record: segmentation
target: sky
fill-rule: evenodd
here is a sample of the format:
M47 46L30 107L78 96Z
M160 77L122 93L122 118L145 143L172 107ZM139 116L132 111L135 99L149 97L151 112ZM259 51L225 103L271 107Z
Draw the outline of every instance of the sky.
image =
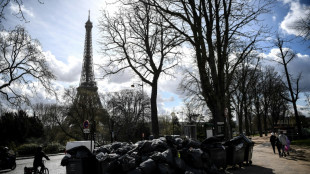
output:
M141 81L135 77L133 73L129 71L107 78L101 80L102 74L98 69L97 64L108 60L100 52L100 44L97 42L101 41L100 33L98 29L98 21L101 16L102 10L108 10L112 12L117 9L116 5L112 4L108 1L98 0L41 0L42 4L35 0L26 0L22 6L27 22L22 21L14 16L17 9L16 4L12 3L5 10L6 20L2 23L6 29L12 29L17 25L25 26L32 38L40 41L44 53L57 79L54 83L56 89L60 93L69 86L78 87L82 65L84 47L85 31L85 23L88 18L88 10L90 10L90 19L94 26L92 32L94 69L99 92L103 93L110 92L115 92L124 89L132 89L130 84L137 83L141 84ZM291 73L296 76L302 70L303 76L301 87L306 91L310 91L310 48L310 41L304 42L298 36L299 32L288 27L309 10L310 10L310 0L278 0L272 9L271 13L263 16L264 22L270 27L273 32L278 32L285 38L293 39L289 47L297 53L297 58L291 63L289 68ZM158 101L158 108L159 114L169 114L172 112L180 112L183 106L182 95L177 88L183 77L181 71L177 69L176 78L166 77L159 80ZM55 102L55 98L47 96L44 90L40 89L41 93L32 101L41 102L47 102L51 103ZM274 47L271 47L260 54L267 59L274 59L278 50ZM302 109L306 106L304 95L300 97L298 104ZM283 72L282 67L271 62L265 62L275 67L279 72ZM144 84L144 91L150 96L151 88ZM269 40L276 39L272 35Z

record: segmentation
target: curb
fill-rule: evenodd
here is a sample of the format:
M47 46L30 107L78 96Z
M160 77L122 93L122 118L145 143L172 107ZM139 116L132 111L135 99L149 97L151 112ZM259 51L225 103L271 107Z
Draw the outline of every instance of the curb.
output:
M32 159L35 157L33 156L28 156L24 157L16 157L16 160L21 160L28 159ZM54 156L63 155L66 153L60 153L56 154L45 154L50 157L50 156Z

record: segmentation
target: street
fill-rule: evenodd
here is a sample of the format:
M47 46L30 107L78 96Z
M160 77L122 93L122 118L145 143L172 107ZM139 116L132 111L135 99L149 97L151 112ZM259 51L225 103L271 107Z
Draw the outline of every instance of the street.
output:
M60 166L61 159L65 156L63 155L60 155L56 156L49 156L50 160L46 160L45 165L49 170L49 173L52 174L65 174L66 172L66 168L62 166ZM1 174L3 173L8 174L23 174L24 172L24 167L32 167L33 165L33 158L30 159L16 160L17 165L16 169L12 171L13 170L4 170L0 171ZM44 160L46 159L44 158L43 158Z

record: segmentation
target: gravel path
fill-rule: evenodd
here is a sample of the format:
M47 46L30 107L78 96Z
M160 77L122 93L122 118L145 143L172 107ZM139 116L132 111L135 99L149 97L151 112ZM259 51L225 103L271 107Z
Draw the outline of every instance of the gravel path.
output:
M289 156L284 157L280 158L278 154L274 154L271 146L269 142L269 136L265 137L253 137L252 140L256 143L254 147L253 152L252 162L253 162L252 166L243 166L245 167L235 169L229 168L225 171L222 171L222 173L241 174L299 174L310 174L310 147L295 146L291 146L292 150Z

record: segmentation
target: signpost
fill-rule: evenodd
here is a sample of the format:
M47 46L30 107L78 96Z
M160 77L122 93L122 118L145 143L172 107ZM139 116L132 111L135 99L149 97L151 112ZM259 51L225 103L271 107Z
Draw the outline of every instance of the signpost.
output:
M83 125L84 129L88 129L89 127L89 121L87 120L86 119L83 123Z
M90 132L89 125L89 121L87 120L86 119L83 123L83 129L84 127L83 131L85 134L89 134Z

